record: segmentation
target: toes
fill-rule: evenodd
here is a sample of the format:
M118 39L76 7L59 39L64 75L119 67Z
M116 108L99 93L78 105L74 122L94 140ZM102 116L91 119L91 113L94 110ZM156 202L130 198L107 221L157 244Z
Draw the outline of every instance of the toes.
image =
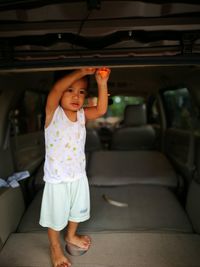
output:
M89 244L84 242L82 248L83 249L88 249L89 245Z
M86 237L86 241L89 246L91 245L91 240L87 235Z
M66 263L68 262L65 263L64 261L63 263L56 266L57 267L70 267L71 265L71 263Z

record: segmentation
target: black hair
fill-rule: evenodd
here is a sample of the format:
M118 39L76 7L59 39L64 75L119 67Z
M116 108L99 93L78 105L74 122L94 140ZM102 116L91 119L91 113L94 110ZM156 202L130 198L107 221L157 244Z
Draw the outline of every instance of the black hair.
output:
M54 80L53 78L54 83L55 83L62 78L67 75L73 72L73 70L69 69L71 70L59 70L54 72Z
M67 75L73 72L75 70L71 69L68 69L70 70L63 70L55 71L54 74L54 80L53 78L54 83L55 83L62 78ZM87 80L87 93L86 97L89 97L90 79L90 75L85 75L87 76L82 77Z

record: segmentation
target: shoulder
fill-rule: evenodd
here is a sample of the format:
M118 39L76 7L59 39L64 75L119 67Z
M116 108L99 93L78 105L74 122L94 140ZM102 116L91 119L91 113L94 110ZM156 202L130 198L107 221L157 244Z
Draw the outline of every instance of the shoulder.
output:
M45 129L46 127L47 129L52 122L53 121L57 119L58 115L62 113L62 109L59 105L52 113L46 113L45 125Z
M78 117L81 122L85 122L85 115L84 108L81 108L78 112Z

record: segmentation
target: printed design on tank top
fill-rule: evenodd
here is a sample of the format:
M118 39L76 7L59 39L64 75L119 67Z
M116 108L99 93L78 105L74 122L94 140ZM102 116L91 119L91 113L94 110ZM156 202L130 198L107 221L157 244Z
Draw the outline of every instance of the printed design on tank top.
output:
M83 108L77 112L77 121L75 122L70 121L62 108L58 107L54 114L52 121L45 131L46 158L45 163L45 171L44 180L49 181L53 180L58 181L64 181L75 180L81 178L79 177L85 175L85 140L86 136L85 123L85 117Z

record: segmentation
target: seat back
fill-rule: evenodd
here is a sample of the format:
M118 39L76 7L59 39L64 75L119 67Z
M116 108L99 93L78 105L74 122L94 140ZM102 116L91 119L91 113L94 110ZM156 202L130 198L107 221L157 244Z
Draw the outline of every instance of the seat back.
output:
M13 174L14 170L14 165L11 151L10 147L5 147L7 148L0 148L0 163L1 161L0 168L0 178L2 178L6 180L7 177Z
M86 133L86 138L85 151L87 152L91 152L99 150L103 149L102 148L101 142L99 137L97 131L93 129L87 128Z
M147 124L146 107L144 104L139 104L137 105L128 105L125 109L123 126L122 127L117 129L113 134L111 142L111 149L114 150L150 150L154 148L155 140L156 136L155 131L152 126Z
M0 224L0 249L6 241L9 236L12 232L15 232L17 228L21 218L25 210L25 205L23 197L23 194L21 190L21 187L14 188L8 187L10 188L0 188L0 217L1 215Z
M196 146L195 161L196 169L194 178L190 185L188 192L186 205L186 209L192 223L194 229L199 235L200 233L200 140L199 137L196 141Z
M25 205L23 195L21 188L22 187L14 188L9 187L7 188L0 188L0 215L1 219L0 220L0 249L6 241L9 235L16 230L20 220L23 214L25 209ZM11 152L10 147L8 147L4 149L2 147L0 150L0 163L1 161L0 170L0 177L6 180L9 175L13 174L14 170L13 161Z

